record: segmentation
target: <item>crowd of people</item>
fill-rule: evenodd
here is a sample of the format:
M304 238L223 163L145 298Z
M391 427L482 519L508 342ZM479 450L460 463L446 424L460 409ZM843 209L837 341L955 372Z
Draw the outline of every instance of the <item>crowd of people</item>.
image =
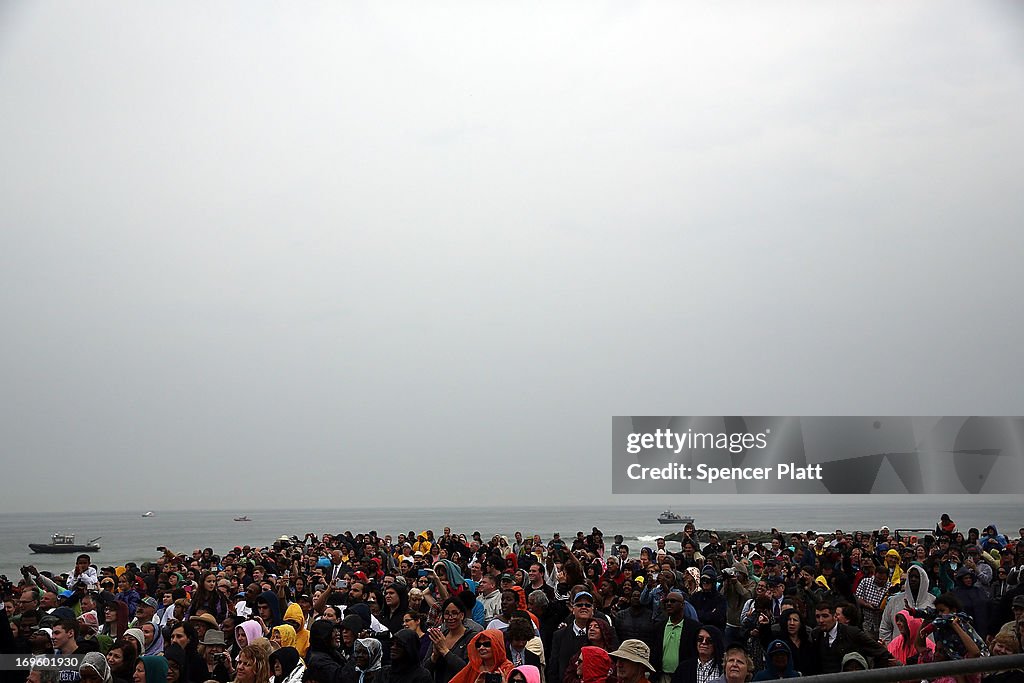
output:
M948 660L1020 653L1024 632L1024 528L1011 539L992 526L963 532L944 514L932 533L898 535L885 526L873 531L783 534L773 529L769 540L754 543L745 534L720 534L686 525L677 551L660 538L650 546L629 547L619 535L608 542L597 527L567 539L515 532L511 537L426 531L380 536L376 532L280 538L267 548L235 547L218 556L211 547L182 554L160 546L154 562L97 568L89 555L80 555L66 574L52 575L26 565L17 584L2 576L3 605L0 609L0 654L81 656L78 668L52 670L46 667L0 672L11 683L257 683L736 683ZM1012 669L985 675L985 683L1022 683L1024 672ZM968 675L955 683L981 683L981 675Z

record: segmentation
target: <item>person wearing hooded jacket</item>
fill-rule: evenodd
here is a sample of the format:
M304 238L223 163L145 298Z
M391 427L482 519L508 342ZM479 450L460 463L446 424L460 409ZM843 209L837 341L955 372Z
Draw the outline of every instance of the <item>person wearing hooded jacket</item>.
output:
M583 683L613 683L616 679L614 673L611 659L607 651L600 647L587 645L581 649L577 671Z
M171 643L165 649L162 654L168 663L168 675L169 683L183 683L189 680L188 675L188 661L185 651L177 644Z
M499 630L490 629L478 633L471 639L467 648L468 664L451 678L450 683L476 683L481 673L499 673L503 683L513 668L512 663L507 659L503 634Z
M307 650L309 645L309 631L305 627L305 617L300 606L297 602L290 603L285 612L284 621L291 625L295 631L295 640L293 647L299 652L300 656L305 656Z
M293 647L283 647L270 654L269 663L271 678L271 683L301 683L305 670L305 666L298 651Z
M167 674L168 666L167 661L164 657L158 656L145 656L140 658L136 669L136 673L132 680L138 683L167 683ZM139 676L141 667L142 677Z
M373 638L363 638L356 641L353 652L353 657L343 669L341 673L343 683L379 683L383 681L384 675L382 668L382 647L380 641Z
M768 681L777 679L798 677L802 675L794 669L790 648L781 640L775 640L770 643L766 653L766 667L753 676L753 681Z
M988 627L989 619L989 610L987 597L982 589L975 584L976 575L969 567L962 567L956 571L956 585L952 592L960 602L964 612L972 618L975 630L983 638L989 635Z
M253 643L258 639L263 637L263 631L262 627L257 621L251 620L247 620L235 627L235 640L239 650L244 647Z
M266 617L261 614L260 617L263 621L263 625L265 628L265 633L269 633L269 629L282 624L282 619L280 603L277 594L272 591L263 591L257 600L257 607L260 608L265 604L269 607L270 617L270 622L268 623Z
M392 638L390 646L390 666L386 669L384 679L387 683L432 683L432 678L430 674L420 663L420 640L414 631L407 629L399 629Z
M999 534L997 528L993 523L984 528L984 535L980 540L981 547L986 550L996 549L1000 551L1006 547L1008 543L1006 536Z
M930 592L929 577L924 568L917 564L911 564L905 574L905 588L903 592L890 596L882 613L879 629L879 639L886 643L890 643L899 634L896 628L895 618L898 613L907 609L927 609L933 605L935 598Z
M923 619L912 615L908 610L901 610L897 615L897 634L888 645L888 650L894 659L905 665L918 663L917 637L923 624ZM925 639L925 645L927 650L934 650L933 640Z
M114 681L109 665L103 655L98 652L86 653L79 668L81 679L84 683L114 683Z
M336 683L341 681L341 674L346 662L341 653L335 645L334 634L337 625L329 621L321 620L314 622L310 630L310 639L309 648L306 659L306 667L313 679L321 683Z
M542 683L541 669L532 665L523 665L513 669L509 676L508 683Z

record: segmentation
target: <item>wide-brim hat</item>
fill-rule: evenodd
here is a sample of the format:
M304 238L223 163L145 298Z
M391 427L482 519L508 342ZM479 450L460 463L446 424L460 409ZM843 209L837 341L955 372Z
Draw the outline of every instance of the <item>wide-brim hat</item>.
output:
M226 646L225 636L224 636L223 632L218 629L209 629L199 643L205 646Z
M188 621L197 622L201 622L206 624L213 628L218 628L219 625L215 617L209 613L202 613L204 614L191 616Z
M617 650L609 653L609 657L622 659L638 663L642 665L652 673L656 670L650 662L650 649L648 645L642 641L637 639L627 639L622 642Z

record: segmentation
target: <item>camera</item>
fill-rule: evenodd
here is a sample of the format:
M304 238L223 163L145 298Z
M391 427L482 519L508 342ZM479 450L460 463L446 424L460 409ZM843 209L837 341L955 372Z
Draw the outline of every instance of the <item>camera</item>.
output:
M484 673L484 679L485 683L502 683L502 674L499 672L494 672L492 673Z
M213 658L215 661L220 662L226 661L228 656L227 653L219 652L221 653L214 653Z

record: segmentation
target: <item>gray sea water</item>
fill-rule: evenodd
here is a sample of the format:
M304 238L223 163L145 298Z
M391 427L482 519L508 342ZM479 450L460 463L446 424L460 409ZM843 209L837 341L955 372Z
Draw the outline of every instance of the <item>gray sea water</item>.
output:
M269 545L282 534L303 536L308 530L315 533L376 530L380 535L432 529L439 535L446 524L458 533L478 530L486 537L498 532L511 536L517 529L527 534L538 533L547 541L556 530L565 537L598 526L608 538L621 533L629 544L641 545L680 527L658 524L656 517L664 508L649 506L594 506L586 507L442 508L377 508L304 510L164 511L154 508L154 517L142 518L143 512L0 514L0 572L15 580L22 565L33 564L41 570L70 571L75 555L39 555L30 552L28 543L46 543L53 532L75 533L80 543L99 536L100 551L92 555L97 566L112 566L155 559L157 544L185 552L209 546L221 554L235 545ZM1019 498L969 498L967 502L933 505L912 497L866 496L819 496L792 499L774 497L768 502L730 495L719 501L687 502L676 506L673 511L695 517L698 528L732 529L831 530L872 530L885 523L892 528L933 528L941 512L949 513L963 530L993 523L1013 536L1024 523L1024 511ZM233 522L233 516L250 515L252 522Z

